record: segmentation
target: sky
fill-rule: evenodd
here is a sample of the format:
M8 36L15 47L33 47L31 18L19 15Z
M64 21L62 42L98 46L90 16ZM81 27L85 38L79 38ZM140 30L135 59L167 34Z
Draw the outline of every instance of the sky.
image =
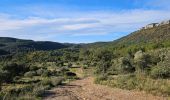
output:
M66 43L64 42L75 43L88 43L102 41L112 41L119 38L127 35L133 32L150 23L155 22L159 22L170 19L170 0L0 0L0 37L12 37L24 39L31 39L37 41L52 41Z

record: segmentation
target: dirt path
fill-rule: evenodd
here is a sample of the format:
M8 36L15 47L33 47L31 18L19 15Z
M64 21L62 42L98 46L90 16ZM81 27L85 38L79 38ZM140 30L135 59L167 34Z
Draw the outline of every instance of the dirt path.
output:
M113 88L107 87L108 86L97 85L93 83L93 79L92 77L88 77L80 80L77 80L72 82L67 85L56 88L52 89L54 90L49 90L47 95L49 95L43 100L168 100L167 98L159 97L150 95L150 94L143 93L141 92L137 92L125 90Z

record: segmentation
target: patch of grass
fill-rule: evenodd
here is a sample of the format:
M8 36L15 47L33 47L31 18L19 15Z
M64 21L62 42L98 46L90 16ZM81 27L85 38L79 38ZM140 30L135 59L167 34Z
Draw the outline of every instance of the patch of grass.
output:
M143 76L139 76L141 77L131 74L133 75L119 76L115 78L109 79L105 79L98 77L100 78L96 78L95 83L101 84L103 85L107 85L113 87L124 89L132 90L133 89L143 91L147 91L145 92L151 93L155 95L157 95L170 96L170 85L168 80L164 79L155 80L148 77Z
M105 75L100 75L96 77L95 78L94 83L99 84L100 84L100 82L107 80L107 76Z

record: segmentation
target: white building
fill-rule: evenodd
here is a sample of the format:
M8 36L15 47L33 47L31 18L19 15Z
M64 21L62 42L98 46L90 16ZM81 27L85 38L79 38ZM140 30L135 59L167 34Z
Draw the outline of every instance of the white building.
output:
M170 20L165 20L167 21L163 21L159 24L162 25L170 24Z
M140 30L152 28L163 25L165 25L169 24L170 26L170 20L165 20L167 21L163 21L160 23L153 23L149 24L144 27L143 26Z
M156 27L160 24L158 23L152 23L147 25L146 24L145 29L154 28L152 27Z

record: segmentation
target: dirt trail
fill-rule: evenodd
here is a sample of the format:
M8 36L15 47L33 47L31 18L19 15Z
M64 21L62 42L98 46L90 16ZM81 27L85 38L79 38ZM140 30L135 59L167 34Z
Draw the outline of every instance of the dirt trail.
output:
M169 100L166 98L154 96L153 95L140 92L124 90L120 89L107 87L108 86L97 85L93 83L93 77L89 77L78 80L72 82L67 85L58 87L48 91L48 96L43 99L46 100Z

